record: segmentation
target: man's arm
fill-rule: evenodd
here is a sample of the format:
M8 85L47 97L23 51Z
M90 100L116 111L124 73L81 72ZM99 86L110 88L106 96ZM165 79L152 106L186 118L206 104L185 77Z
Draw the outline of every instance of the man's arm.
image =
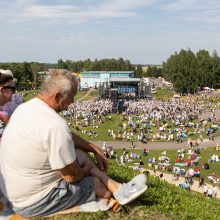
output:
M2 111L0 111L0 120L4 122L6 125L7 123L8 122L10 117L9 116L7 113L8 112Z
M83 139L79 136L73 133L72 132L72 136L75 146L76 149L80 149L87 152L91 152L95 155L99 168L104 171L107 171L108 165L108 161L107 159L102 152L100 148L99 148L95 145Z
M72 163L59 170L60 172L61 177L67 182L69 183L73 183L78 181L82 179L90 174L90 170L92 167L84 165L80 166L77 161L76 161Z

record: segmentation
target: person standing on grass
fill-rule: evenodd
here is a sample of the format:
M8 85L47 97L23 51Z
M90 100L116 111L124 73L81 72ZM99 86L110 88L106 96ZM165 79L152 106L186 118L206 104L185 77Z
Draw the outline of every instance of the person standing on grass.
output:
M199 187L202 187L204 183L204 178L200 176L199 181Z
M99 148L93 144L86 141L70 131L67 123L58 113L66 109L72 103L77 92L78 83L75 77L69 72L65 70L54 70L48 71L39 93L36 97L29 101L20 105L13 114L3 134L0 152L0 165L1 169L0 184L2 190L12 204L14 211L24 217L33 217L46 216L76 206L96 200L97 197L109 199L114 197L121 205L127 204L142 194L147 188L145 174L140 174L133 178L130 182L122 184L110 178L105 172L108 167L108 161ZM96 163L88 156L90 152L94 154Z
M204 184L203 191L204 195L207 196L208 188L206 184Z
M208 197L210 197L210 199L213 195L213 191L211 187L208 187L207 192Z
M213 197L216 198L217 196L217 188L214 184L213 186Z

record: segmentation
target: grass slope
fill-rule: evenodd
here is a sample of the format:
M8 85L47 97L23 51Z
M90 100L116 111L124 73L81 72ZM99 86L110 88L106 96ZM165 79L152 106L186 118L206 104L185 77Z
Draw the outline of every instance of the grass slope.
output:
M220 202L214 199L210 199L200 194L195 192L191 192L181 189L162 181L158 177L150 176L148 178L148 190L136 200L128 205L122 207L122 210L118 213L113 213L112 211L92 213L78 213L69 215L59 216L55 216L48 219L53 220L58 220L87 219L147 219L151 220L155 219L163 220L168 219L173 220L180 219L178 220L195 219L205 220L210 219L219 219L220 213ZM138 173L126 167L120 166L110 160L110 166L109 175L120 182L127 182ZM40 219L47 219L45 218L37 218Z
M153 94L153 98L154 97L157 99L161 99L165 101L166 101L171 98L173 97L174 93L172 90L168 89L157 89L155 94Z
M40 90L29 90L27 91L19 91L19 93L23 95L25 101L27 101L35 97L39 91ZM75 96L75 100L76 100L85 95L87 91L77 91L77 95Z

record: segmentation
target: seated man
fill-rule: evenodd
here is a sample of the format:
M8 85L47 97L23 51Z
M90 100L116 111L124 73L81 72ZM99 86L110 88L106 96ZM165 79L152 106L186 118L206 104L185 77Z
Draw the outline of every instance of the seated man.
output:
M70 131L66 122L58 113L66 109L72 103L77 92L78 83L75 77L65 70L50 70L47 74L37 97L27 102L20 105L13 114L3 134L0 151L0 163L1 171L0 182L2 190L12 204L14 211L24 217L46 216L57 212L63 210L95 200L98 197L108 199L114 197L122 205L126 204L141 195L147 188L145 175L142 173L126 184L121 184L108 177L105 172L107 169L107 160L100 149L96 146L82 139ZM88 152L92 152L95 156L98 167L88 155Z

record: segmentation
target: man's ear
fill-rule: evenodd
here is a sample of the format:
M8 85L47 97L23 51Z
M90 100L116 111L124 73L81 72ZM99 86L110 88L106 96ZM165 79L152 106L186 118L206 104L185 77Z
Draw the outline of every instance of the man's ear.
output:
M58 102L59 102L62 97L62 94L58 92L55 94L55 101Z
M0 92L1 94L4 88L2 87L0 87Z

